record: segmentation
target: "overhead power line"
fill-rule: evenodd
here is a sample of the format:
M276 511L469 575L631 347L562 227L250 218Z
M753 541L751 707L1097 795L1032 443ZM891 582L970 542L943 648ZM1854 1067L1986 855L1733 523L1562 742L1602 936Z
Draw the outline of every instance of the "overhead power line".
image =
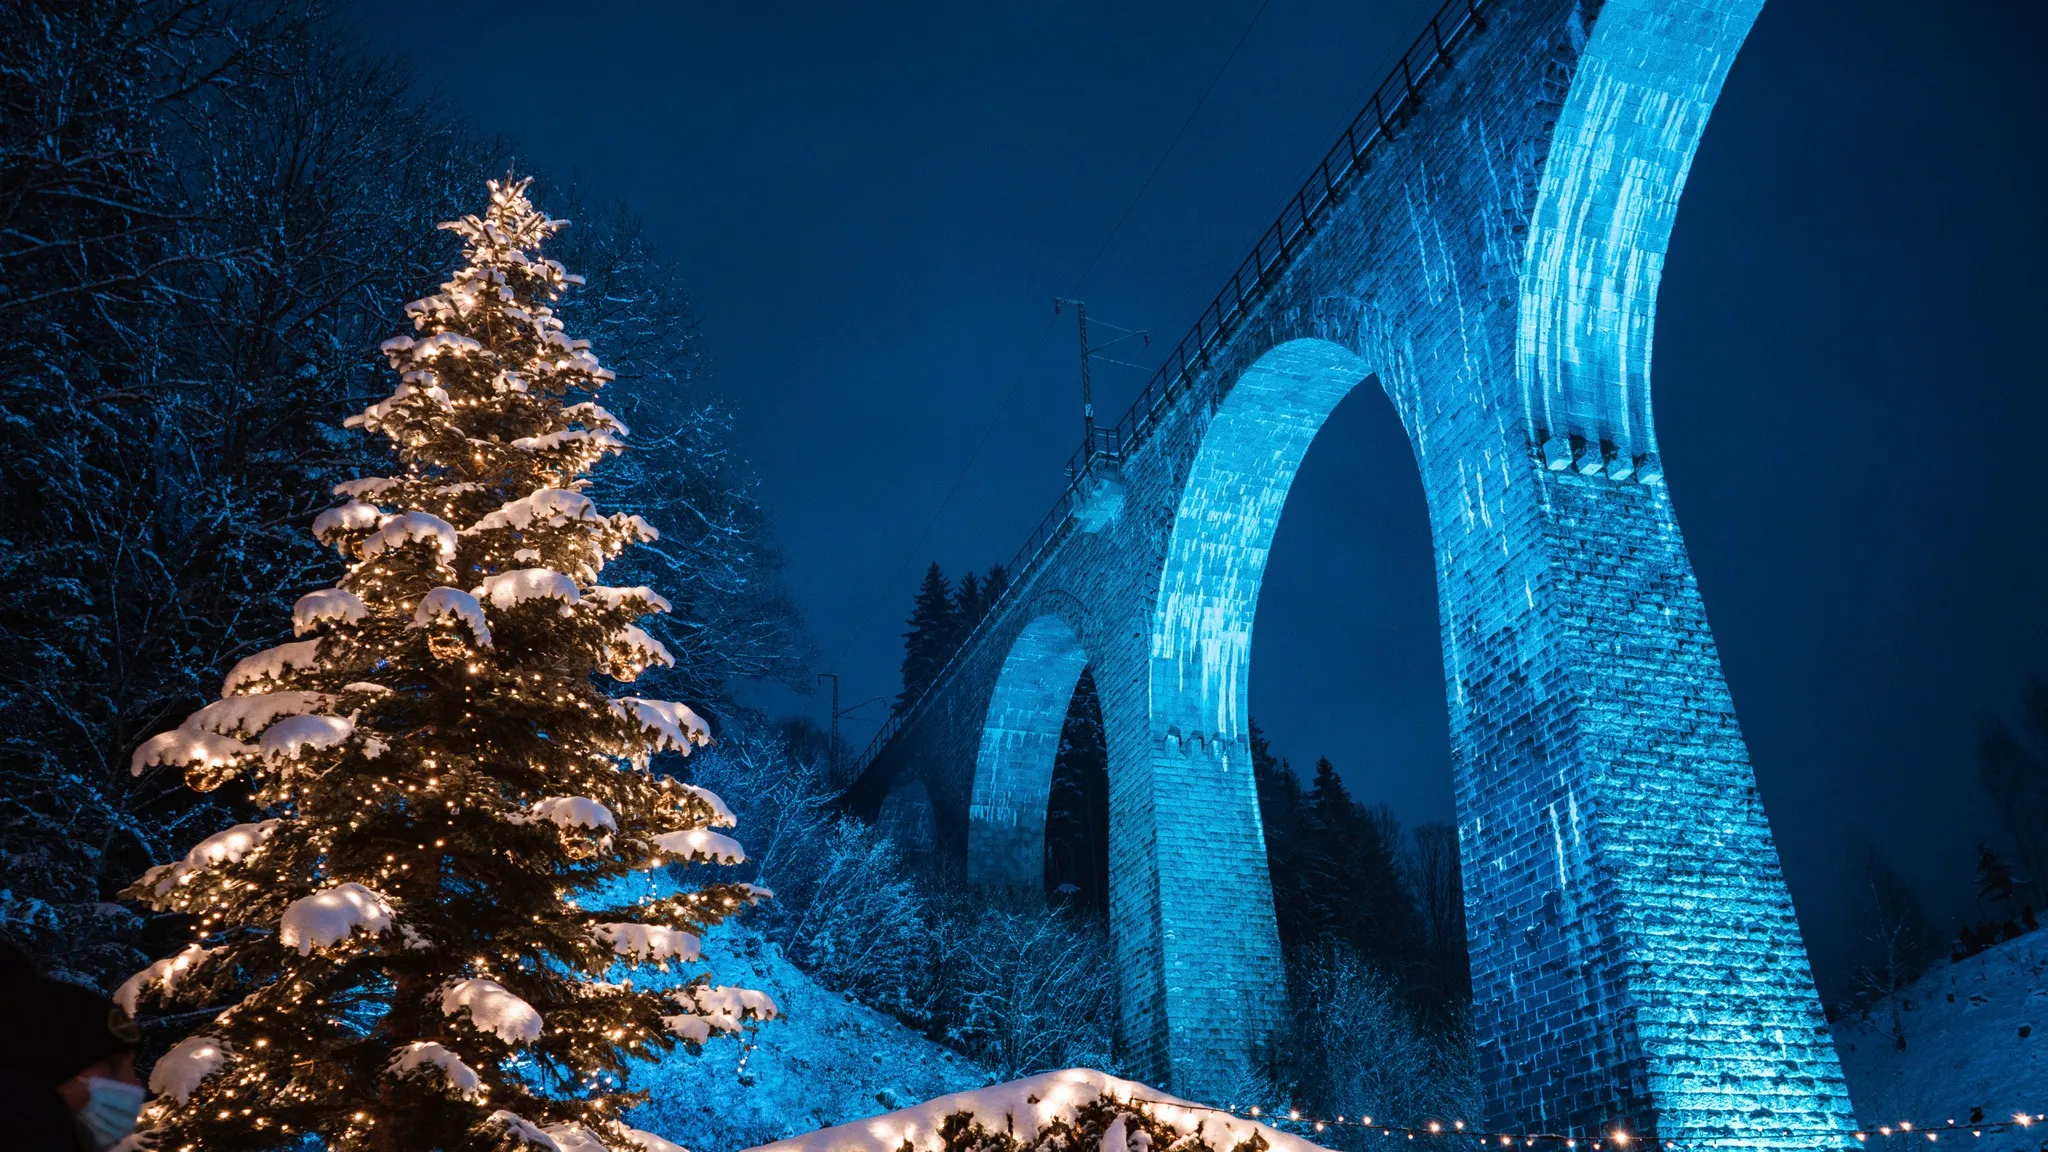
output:
M1027 375L1031 358L1049 335L1057 319L1050 317L1024 353L1018 370L989 417L987 423L913 545L905 551L901 560L841 649L834 664L843 663L927 543L937 523L958 492ZM1271 0L1262 0L1133 197L1066 295L1077 295L1159 175L1259 21Z

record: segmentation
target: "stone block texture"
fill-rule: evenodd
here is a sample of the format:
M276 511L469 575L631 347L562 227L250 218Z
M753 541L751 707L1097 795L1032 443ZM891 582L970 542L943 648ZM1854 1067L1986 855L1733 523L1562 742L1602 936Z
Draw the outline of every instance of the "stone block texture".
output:
M1249 761L1246 681L1258 587L1289 484L1326 415L1351 388L1370 381L1390 398L1407 429L1430 507L1483 1078L1491 1128L1603 1137L1617 1129L1693 1148L1853 1148L1851 1111L1708 624L1658 462L1648 383L1655 297L1680 192L1710 109L1761 0L1493 0L1461 36L1322 217L1116 459L1098 460L1071 492L1117 491L1110 513L1067 517L855 786L854 802L872 812L913 786L929 798L934 842L981 882L1030 890L1038 880L1051 763L1075 677L1092 666L1102 695L1111 771L1111 918L1122 988L1120 1041L1133 1061L1178 1092L1219 1102L1282 1027L1285 989Z

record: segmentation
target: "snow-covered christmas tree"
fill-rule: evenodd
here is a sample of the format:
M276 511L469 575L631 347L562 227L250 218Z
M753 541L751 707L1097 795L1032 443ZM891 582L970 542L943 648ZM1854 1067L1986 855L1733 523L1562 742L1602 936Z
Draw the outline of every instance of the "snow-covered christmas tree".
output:
M739 863L740 846L714 829L734 823L718 797L648 770L652 756L707 742L706 726L683 704L602 692L599 676L628 682L671 656L633 621L669 607L654 590L600 585L605 562L655 531L637 516L601 515L581 492L591 467L622 449L627 430L592 398L611 376L549 308L578 279L537 251L563 224L534 210L523 182L491 183L488 211L443 225L464 238L466 263L439 292L406 307L416 332L383 344L399 386L346 423L391 439L400 473L344 483L313 531L349 561L339 585L300 598L292 621L300 639L244 659L229 673L221 697L136 752L136 772L176 767L201 791L242 777L266 818L210 836L181 861L150 870L128 894L193 919L194 942L127 981L117 996L127 1006L232 1003L158 1062L143 1132L154 1149L555 1149L561 1152L666 1152L674 1146L622 1123L627 1063L775 1015L767 996L695 978L663 992L636 988L625 966L698 961L700 932L766 893L745 884L710 883L672 895L614 896L632 874L684 862Z

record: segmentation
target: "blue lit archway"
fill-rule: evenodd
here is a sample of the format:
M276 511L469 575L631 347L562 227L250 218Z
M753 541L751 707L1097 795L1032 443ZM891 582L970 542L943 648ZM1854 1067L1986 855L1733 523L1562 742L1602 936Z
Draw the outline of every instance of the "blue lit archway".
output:
M1088 656L1073 626L1054 613L1036 617L1022 629L1003 662L982 728L968 815L968 872L971 882L1034 898L1043 894L1046 810L1064 721Z

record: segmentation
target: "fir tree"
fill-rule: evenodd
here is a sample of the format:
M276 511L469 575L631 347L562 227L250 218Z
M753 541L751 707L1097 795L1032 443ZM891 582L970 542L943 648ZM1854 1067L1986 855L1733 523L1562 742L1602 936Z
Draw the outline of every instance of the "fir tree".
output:
M985 614L988 606L980 579L970 570L962 576L954 596L955 621L952 649L957 651Z
M338 586L304 595L292 613L298 640L240 661L217 700L137 751L134 771L176 767L201 792L240 778L265 818L207 838L181 861L149 870L127 895L192 920L193 943L131 978L116 994L121 1003L231 1004L157 1063L142 1131L156 1149L523 1149L529 1146L663 1152L674 1146L622 1124L627 1064L775 1014L766 996L696 977L665 992L599 980L617 966L697 961L701 931L765 894L746 884L712 884L665 897L620 897L621 879L670 863L742 861L719 798L648 769L653 755L707 742L706 726L685 705L600 692L596 676L628 681L672 657L633 620L669 607L652 589L600 586L604 564L654 531L637 516L601 516L581 492L591 467L622 448L626 429L592 398L611 375L553 316L552 303L579 279L536 252L557 229L512 181L492 184L488 211L443 225L464 239L466 263L437 293L406 307L417 333L382 345L401 383L346 424L384 435L396 446L399 474L339 484L348 502L317 517L313 533L349 561Z
M1319 756L1306 798L1307 808L1300 865L1305 870L1305 928L1315 936L1345 940L1356 945L1361 914L1362 881L1366 879L1357 874L1361 814L1328 758Z
M1430 823L1413 828L1404 869L1422 921L1425 962L1425 1004L1440 1016L1456 1016L1471 999L1470 971L1457 828L1447 823Z
M1255 783L1258 788L1279 932L1290 955L1306 955L1309 948L1338 941L1399 986L1420 992L1432 976L1422 965L1427 943L1423 918L1400 863L1401 828L1391 811L1382 805L1368 810L1354 799L1327 757L1319 757L1311 786L1304 791L1288 763L1274 758L1262 732L1254 724L1251 745Z
M1354 817L1341 844L1354 895L1344 922L1348 938L1361 954L1410 991L1423 992L1433 982L1424 963L1428 936L1415 893L1403 871L1399 851L1405 835L1397 818L1386 804L1367 808L1354 804Z
M981 578L980 585L981 610L980 615L984 616L994 607L1007 591L1009 580L1006 568L1001 565L991 565Z
M2009 906L2015 894L2016 880L2011 867L1988 845L1980 844L1977 868L1979 879L1979 898L2003 901Z
M1278 931L1284 946L1291 950L1314 938L1318 929L1310 907L1317 896L1311 878L1313 840L1309 806L1298 776L1289 762L1274 755L1262 729L1254 718L1249 725L1249 743L1254 783L1258 798Z
M1322 755L1317 761L1309 795L1319 817L1331 830L1345 830L1354 818L1354 801L1328 758Z
M892 711L898 715L906 713L931 685L952 654L955 604L946 579L937 563L933 562L928 568L915 598L908 631L904 633L905 653L902 665L902 689Z
M985 575L978 577L971 570L962 576L953 597L953 626L947 649L947 658L956 653L992 609L1007 587L1007 573L1001 565L990 566Z

